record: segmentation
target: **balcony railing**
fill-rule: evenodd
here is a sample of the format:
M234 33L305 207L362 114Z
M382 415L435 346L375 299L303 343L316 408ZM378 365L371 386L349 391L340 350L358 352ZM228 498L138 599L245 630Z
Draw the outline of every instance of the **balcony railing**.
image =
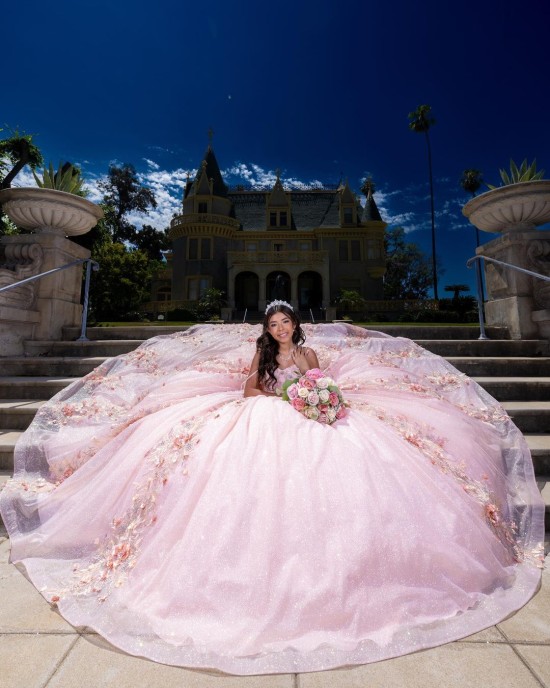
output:
M182 226L201 224L222 225L238 229L240 226L239 222L233 218L226 216L217 214L205 213L193 213L188 215L181 215L171 220L170 225L172 229Z
M237 264L275 263L279 264L288 263L322 263L328 261L328 251L303 251L296 250L292 251L231 251L227 253L229 266Z

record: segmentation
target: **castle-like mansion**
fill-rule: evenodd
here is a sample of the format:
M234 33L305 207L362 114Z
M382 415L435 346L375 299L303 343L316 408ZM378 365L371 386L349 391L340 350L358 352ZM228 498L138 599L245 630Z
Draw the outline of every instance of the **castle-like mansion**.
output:
M197 301L206 289L214 287L224 291L230 308L234 311L262 311L273 298L285 299L300 310L327 308L343 289L356 290L367 300L383 299L382 280L385 270L384 234L386 223L382 221L368 182L362 187L367 199L363 208L346 182L337 188L319 188L304 190L285 190L278 176L271 190L256 190L238 186L230 190L224 182L213 149L209 144L196 178L187 182L184 192L182 213L171 221L170 237L173 242L173 252L168 269L161 273L153 288L155 300L181 306Z

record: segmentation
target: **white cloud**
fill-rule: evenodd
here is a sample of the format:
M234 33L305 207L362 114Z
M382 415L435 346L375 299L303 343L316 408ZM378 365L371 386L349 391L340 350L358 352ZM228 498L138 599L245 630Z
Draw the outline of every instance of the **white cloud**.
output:
M152 160L147 158L143 158L143 159L151 169L155 170L159 170L161 168L160 167L157 163Z

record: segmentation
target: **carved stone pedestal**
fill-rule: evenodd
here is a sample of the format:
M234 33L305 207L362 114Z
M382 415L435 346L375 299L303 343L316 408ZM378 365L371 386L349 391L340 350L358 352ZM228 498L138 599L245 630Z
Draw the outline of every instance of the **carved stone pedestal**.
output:
M78 265L0 293L0 356L22 355L24 340L53 340L61 338L63 326L80 326L82 308L80 303L83 266ZM91 252L54 232L28 235L7 236L0 238L0 246L4 257L0 261L0 287L15 283L23 279L72 262L78 259L87 259Z
M550 307L550 283L507 267L485 262L485 275L489 300L485 305L485 313L488 326L508 327L512 339L525 339L549 336L544 314ZM542 230L510 231L477 249L478 254L499 260L546 276L550 275L550 232Z

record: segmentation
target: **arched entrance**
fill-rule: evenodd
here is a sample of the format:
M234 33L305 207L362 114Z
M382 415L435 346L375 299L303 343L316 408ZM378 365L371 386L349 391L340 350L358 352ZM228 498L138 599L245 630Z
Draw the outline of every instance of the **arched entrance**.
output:
M266 279L266 299L268 303L274 300L282 300L290 302L291 296L291 279L287 272L277 271L269 274Z
M258 311L259 285L259 278L255 273L247 271L238 274L235 279L235 305L237 310L243 310L248 309Z
M298 278L298 290L299 310L320 309L322 306L323 291L322 286L322 278L319 273L312 271L307 271L300 274Z

